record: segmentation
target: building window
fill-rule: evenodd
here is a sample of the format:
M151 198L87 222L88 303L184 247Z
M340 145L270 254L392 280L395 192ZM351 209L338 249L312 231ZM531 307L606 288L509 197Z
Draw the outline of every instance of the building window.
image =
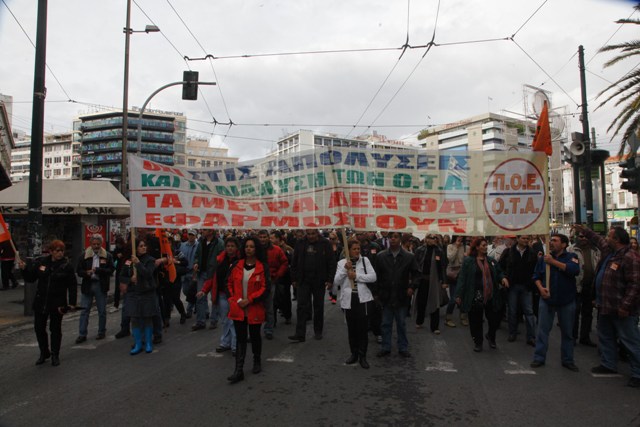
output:
M64 146L64 150L70 150L71 148L71 143L65 143Z
M71 162L71 156L64 156L64 158L63 158L65 163L67 163Z
M45 158L44 163L45 167L47 167L51 166L51 160L53 159L49 158Z
M194 159L188 159L187 164L190 167L195 167L196 165L196 160Z
M51 146L45 146L44 149L45 152L51 152L53 151L53 147Z
M62 159L62 158L58 156L59 157L54 157L53 162L57 164L60 163L61 163Z
M44 173L44 178L49 179L47 178L51 178L51 170L45 170Z
M60 176L62 172L62 170L60 169L54 169L54 176Z
M622 191L618 193L618 204L624 206L626 206L626 192L624 191Z

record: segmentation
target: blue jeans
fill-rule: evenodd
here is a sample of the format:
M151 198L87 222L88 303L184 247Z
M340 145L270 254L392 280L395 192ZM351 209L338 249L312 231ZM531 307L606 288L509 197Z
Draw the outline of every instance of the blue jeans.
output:
M220 293L218 297L219 310L219 314L221 319L222 325L222 332L220 338L220 346L225 347L229 347L235 351L236 347L236 334L234 325L233 320L229 319L228 316L229 309L228 296L224 293Z
M190 273L186 274L181 277L182 285L182 292L186 295L191 283L192 277ZM191 316L193 314L194 308L194 304L190 302L187 303L186 311L187 315Z
M549 306L542 297L540 300L538 314L538 330L534 354L534 361L545 362L548 348L549 333L553 325L556 313L557 313L561 331L561 361L563 364L574 363L574 359L573 354L574 350L573 333L573 326L575 315L575 301L563 306Z
M383 308L381 329L382 335L382 340L381 351L390 351L391 348L392 329L394 318L396 322L397 338L397 343L398 351L408 351L408 342L406 334L406 323L407 307L403 305L398 307L393 307L389 305L385 305Z
M509 308L508 313L508 321L509 335L514 337L517 333L518 313L518 305L522 306L522 311L525 317L527 340L535 339L535 318L532 307L532 293L527 285L521 284L515 284L510 286L508 293L508 304Z
M269 292L268 296L264 302L265 306L266 316L264 327L264 334L272 334L276 321L274 309L274 298L276 287L275 283L272 283Z
M107 295L102 290L99 282L92 282L90 290L88 294L81 293L81 305L83 308L80 316L79 327L79 336L86 337L88 333L87 329L88 327L89 316L94 298L95 300L99 318L98 331L99 334L106 334L106 299Z
M208 296L206 295L201 298L198 298L196 302L196 323L201 325L205 325L207 316L209 312ZM198 292L202 290L204 283L208 278L202 273L198 273L197 286L197 290Z
M615 315L599 315L597 326L599 351L600 349L601 364L607 368L617 371L617 360L618 354L617 337L626 346L629 351L629 360L631 371L631 376L635 378L640 378L640 330L638 327L638 316L630 316L625 318L621 318Z

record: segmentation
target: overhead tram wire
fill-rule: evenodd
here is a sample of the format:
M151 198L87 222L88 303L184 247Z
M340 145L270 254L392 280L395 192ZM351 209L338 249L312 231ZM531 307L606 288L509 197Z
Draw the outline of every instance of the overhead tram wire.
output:
M547 2L549 0L544 0L542 3L523 23L512 35L511 38L515 38L515 37L519 31L523 29L528 23L537 13Z
M609 41L623 28L624 24L625 23L620 23L619 26L612 34L602 45L599 49L597 49L590 59L586 62L585 67L589 65L590 62L600 53L600 49L608 45ZM628 20L638 11L634 8L631 14L626 19Z
M5 0L1 0L4 5L7 9L23 33L29 41L35 50L35 45L24 28L11 9L10 9ZM68 100L72 99L58 78L49 65L45 63L46 67L53 77L59 86L63 93L67 96ZM44 101L47 102L49 101Z
M405 45L403 46L403 50L393 66L375 93L357 120L353 127L346 136L347 139L358 126L360 122L382 90L393 73L399 64L407 48L410 47L409 42L409 36L410 0L407 0L407 25Z
M188 32L193 38L200 48L206 53L204 48L198 39L169 0L166 0L170 7ZM226 102L221 88L221 84L214 69L212 64L211 68L213 72L215 81L228 117L231 124L232 122L228 110L226 106ZM205 98L202 90L199 86L199 91L201 94L206 107L213 120L214 124L214 131L217 121L206 98ZM183 59L189 67L189 63L185 60L183 55Z
M431 41L427 45L426 50L414 67L400 86L394 94L389 100L370 124L367 128L369 130L382 115L397 96L418 68L428 53L434 45L439 16L440 8L441 4L441 0L438 0L438 3L433 31Z

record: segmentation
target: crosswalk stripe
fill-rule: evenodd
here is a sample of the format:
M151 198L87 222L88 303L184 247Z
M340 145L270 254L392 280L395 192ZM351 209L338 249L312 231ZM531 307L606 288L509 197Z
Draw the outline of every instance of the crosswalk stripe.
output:
M513 367L512 369L506 369L505 368L504 373L510 375L537 375L537 373L533 370L524 368L523 366L514 361L510 359L509 359L507 363Z
M445 341L441 338L434 338L433 343L433 348L434 356L436 360L433 362L429 362L429 366L426 367L425 371L455 372L459 372L458 371L450 360L451 359L447 349L447 345Z

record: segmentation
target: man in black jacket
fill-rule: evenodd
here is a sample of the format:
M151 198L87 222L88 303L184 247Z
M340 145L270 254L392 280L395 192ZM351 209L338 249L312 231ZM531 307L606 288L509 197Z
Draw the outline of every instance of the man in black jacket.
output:
M397 341L399 354L403 357L410 357L406 332L406 316L410 301L416 286L413 282L420 277L419 269L414 255L401 248L401 232L392 232L388 234L389 248L379 253L376 259L377 287L377 295L383 307L382 328L382 345L377 357L389 356L391 350L392 329L394 318L397 325Z
M326 239L320 236L318 230L310 229L306 231L306 238L297 242L294 251L291 269L293 282L293 286L297 288L297 297L298 301L296 313L297 317L295 335L289 336L290 341L304 342L306 334L306 323L311 304L313 308L313 318L315 339L322 339L325 290L332 286L337 266L331 243Z
M82 310L79 323L79 335L76 340L76 344L86 341L89 316L93 300L95 299L99 317L98 334L96 339L100 340L105 338L106 330L106 301L110 283L110 278L115 269L112 255L102 247L103 239L100 234L94 234L91 238L91 245L85 251L78 264L76 272L82 279L81 290L81 302Z
M532 307L532 291L535 286L533 282L533 274L537 261L537 254L530 245L530 236L526 235L517 235L517 244L505 250L500 261L501 266L506 275L510 285L508 291L508 323L509 333L508 342L516 341L519 308L525 316L527 338L526 336L526 343L535 347L535 318Z

